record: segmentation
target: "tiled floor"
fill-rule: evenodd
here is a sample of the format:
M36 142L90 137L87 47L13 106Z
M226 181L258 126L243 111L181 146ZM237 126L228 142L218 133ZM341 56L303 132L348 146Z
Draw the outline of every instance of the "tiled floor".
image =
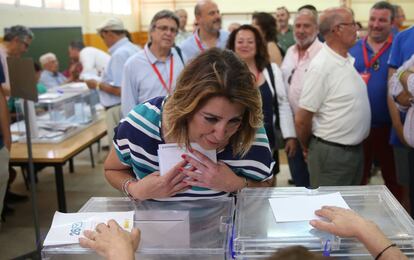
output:
M95 154L96 168L91 168L88 150L75 157L75 173L70 174L67 165L64 169L64 178L67 204L68 212L76 212L91 196L104 196L108 197L115 196L120 196L121 194L107 183L103 175L103 162L108 152L103 152L97 153L97 146L94 147ZM27 253L35 249L35 238L33 224L33 217L30 201L25 203L12 205L15 210L13 216L8 216L0 231L0 259L10 259ZM52 168L47 168L38 173L37 196L38 200L37 204L39 215L39 219L42 237L45 236L51 223L53 215L57 207L55 184L55 180ZM281 172L278 176L278 186L289 186L287 181L290 177L289 170L283 153L281 153ZM25 187L21 174L18 174L18 178L12 186L12 190L21 194L29 194ZM382 184L382 177L376 177L371 181L376 184Z

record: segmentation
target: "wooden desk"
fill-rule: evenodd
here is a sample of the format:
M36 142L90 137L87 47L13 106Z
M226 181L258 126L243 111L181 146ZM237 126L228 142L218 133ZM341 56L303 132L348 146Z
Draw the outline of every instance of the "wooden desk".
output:
M32 144L33 160L35 166L51 166L55 168L55 178L57 191L58 205L59 211L63 212L67 212L63 176L63 167L65 163L81 152L106 135L106 124L104 119L101 119L81 131L75 135L67 139L60 143L36 143ZM26 143L13 143L12 145L10 157L10 165L15 166L28 167L28 155Z

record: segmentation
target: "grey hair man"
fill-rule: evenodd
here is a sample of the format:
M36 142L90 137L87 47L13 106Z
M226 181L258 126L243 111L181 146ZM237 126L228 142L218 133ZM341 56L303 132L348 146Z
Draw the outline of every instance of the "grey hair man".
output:
M178 32L175 38L175 43L178 45L184 41L184 40L192 35L192 33L191 31L187 31L186 28L188 17L187 11L184 9L179 9L175 11L176 16L179 18L179 27Z
M305 73L314 57L319 53L323 45L317 38L318 28L317 14L316 13L306 9L302 9L295 18L293 28L296 44L289 48L284 59L281 67L287 89L289 102L295 115L298 109L298 105L304 82ZM298 145L298 149L293 153L288 154L288 161L293 181L297 186L309 187L309 174L305 160L304 160L302 151Z
M10 84L8 72L7 61L7 57L21 57L24 53L28 51L29 46L34 38L33 32L28 28L20 25L16 25L9 28L6 28L4 37L2 43L0 43L0 59L4 70L5 78L5 82L1 84L5 95L9 97L10 91Z
M356 24L353 16L348 8L331 8L324 11L320 17L319 30L327 41L311 62L304 78L304 83L299 102L299 108L295 115L297 134L308 162L308 167L310 175L310 187L327 186L360 185L363 172L363 148L361 143L368 135L370 127L371 114L367 90L364 82L353 66L354 60L347 52L353 46L356 40Z
M179 49L174 46L175 37L178 31L179 23L179 18L172 12L168 10L162 10L155 14L150 23L149 38L149 42L145 45L144 49L128 59L124 67L122 87L121 103L123 116L127 116L130 111L138 104L157 96L164 96L171 93L174 89L177 78L184 66L185 58Z

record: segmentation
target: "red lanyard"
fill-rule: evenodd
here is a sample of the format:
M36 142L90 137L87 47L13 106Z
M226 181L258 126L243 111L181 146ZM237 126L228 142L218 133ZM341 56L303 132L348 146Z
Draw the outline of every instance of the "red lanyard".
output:
M367 39L366 37L363 41L363 49L364 61L366 69L369 69L375 62L390 46L392 42L392 36L390 35L387 40L387 41L381 48L377 54L370 60L369 61L368 54L366 44Z
M167 86L161 74L155 64L150 61L148 56L146 50L144 49L145 54L148 61L151 65L154 71L157 75L163 87L167 92L167 93L171 94L172 85L173 77L173 73L174 69L173 68L174 66L173 59L174 61L172 53L170 56L170 70L169 85Z
M197 34L197 31L194 32L194 37L197 45L200 51L204 51L204 47L203 47L201 42Z

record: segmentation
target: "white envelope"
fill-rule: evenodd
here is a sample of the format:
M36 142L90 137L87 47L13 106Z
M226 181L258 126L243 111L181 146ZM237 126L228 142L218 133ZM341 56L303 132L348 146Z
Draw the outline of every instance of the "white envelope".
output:
M183 160L181 156L183 154L187 154L193 158L198 159L194 155L184 148L179 147L175 142L171 144L163 144L159 145L158 154L159 159L160 175L163 176L178 163ZM216 150L206 150L202 148L202 147L195 143L191 143L191 147L196 150L205 155L211 160L216 163L217 161L217 157Z

